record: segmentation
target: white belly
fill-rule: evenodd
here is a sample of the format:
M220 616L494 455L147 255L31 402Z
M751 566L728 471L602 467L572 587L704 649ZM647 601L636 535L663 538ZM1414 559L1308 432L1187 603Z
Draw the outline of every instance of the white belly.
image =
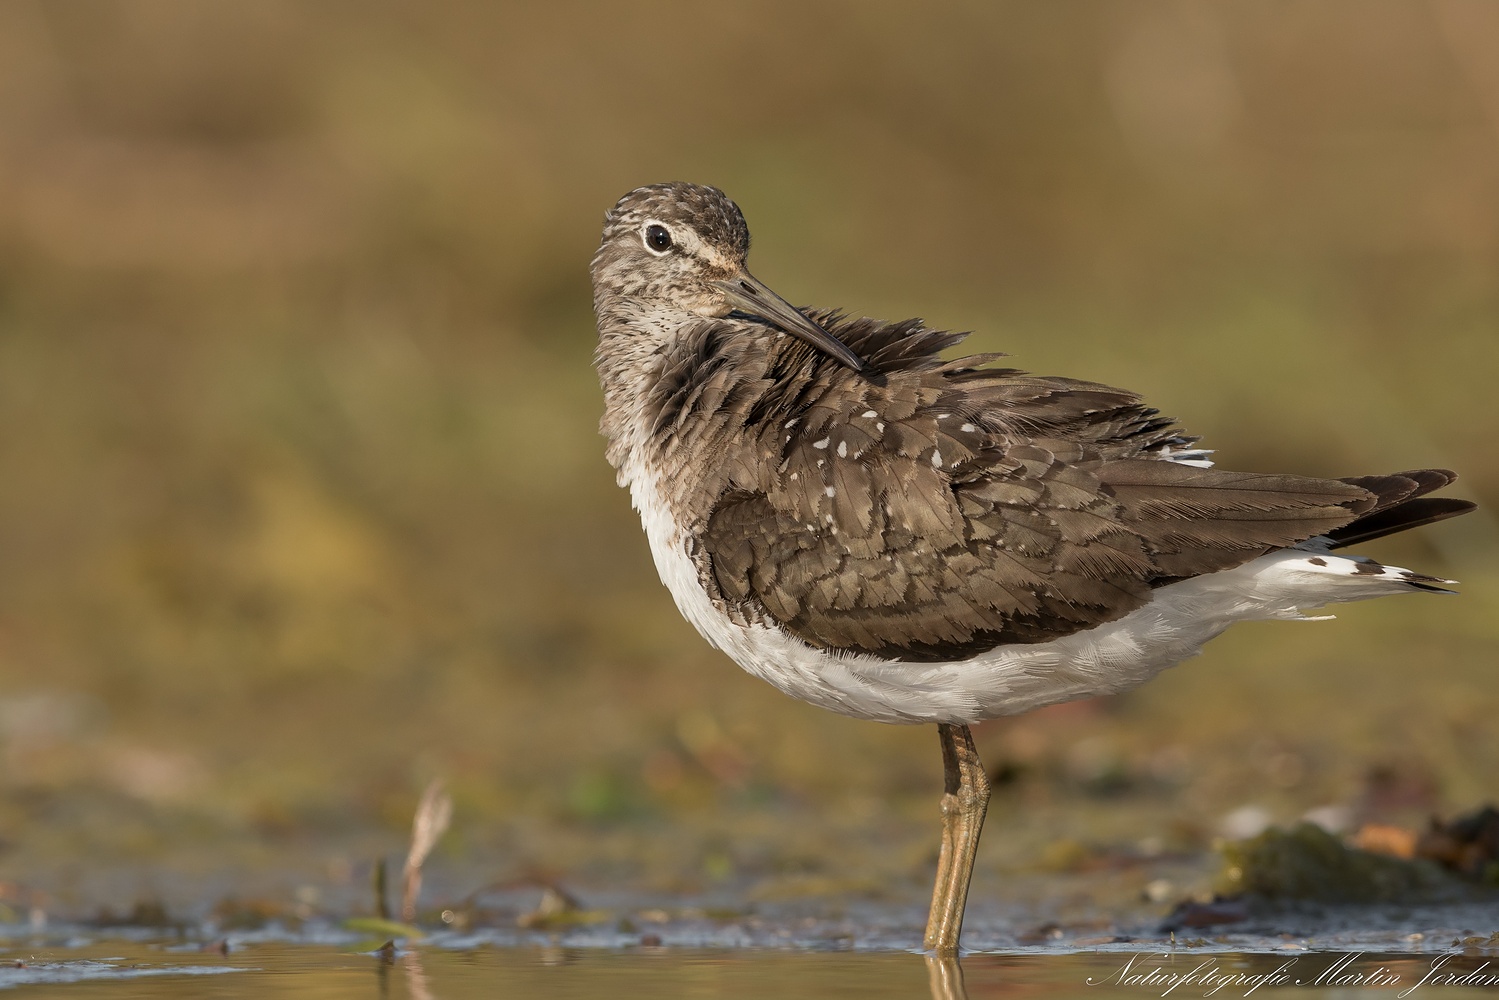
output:
M629 477L634 501L640 512L658 571L684 617L712 644L749 672L796 698L845 715L886 723L971 723L1095 695L1119 693L1200 652L1202 646L1237 621L1270 619L1309 620L1300 609L1405 592L1398 567L1386 567L1381 574L1358 573L1359 561L1314 550L1289 549L1267 554L1239 567L1159 588L1147 605L1115 621L1045 643L1002 646L968 660L933 663L893 661L856 653L831 652L813 647L774 625L741 626L730 620L713 603L698 581L698 572L650 476Z

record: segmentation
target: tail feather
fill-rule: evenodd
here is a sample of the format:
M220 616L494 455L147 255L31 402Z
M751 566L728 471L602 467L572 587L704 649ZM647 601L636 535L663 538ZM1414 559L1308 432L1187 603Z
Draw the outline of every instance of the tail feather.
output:
M1461 515L1476 509L1477 505L1471 501L1444 497L1426 497L1412 499L1383 510L1376 511L1327 534L1331 542L1328 549L1338 549Z
M1476 503L1455 498L1425 497L1427 493L1449 486L1458 477L1452 471L1438 469L1423 469L1382 476L1351 477L1341 481L1362 488L1375 495L1375 504L1351 522L1325 533L1329 549L1337 549L1460 515L1476 509Z

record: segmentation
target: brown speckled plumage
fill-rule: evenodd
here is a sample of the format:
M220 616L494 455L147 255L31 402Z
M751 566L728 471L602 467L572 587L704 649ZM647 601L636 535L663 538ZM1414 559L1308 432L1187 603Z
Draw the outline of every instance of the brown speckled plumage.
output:
M742 266L750 237L736 208L717 191L687 185L659 185L632 193L610 214L594 273L602 337L598 363L610 403L602 425L618 467L629 420L640 424L694 548L701 584L726 614L738 621L770 620L815 647L914 661L963 659L1002 644L1043 642L1115 619L1143 605L1158 585L1238 566L1267 551L1351 528L1359 517L1450 482L1450 474L1426 472L1346 481L1232 472L1161 460L1190 450L1194 441L1129 391L991 366L997 356L938 357L964 335L926 329L917 319L893 324L810 311L805 314L866 362L861 373L727 305L671 313L675 302L709 303L691 261L651 289L649 271L619 267L646 219L693 232L719 255L703 268L719 278ZM1444 516L1462 501L1437 501ZM660 315L642 324L652 302Z

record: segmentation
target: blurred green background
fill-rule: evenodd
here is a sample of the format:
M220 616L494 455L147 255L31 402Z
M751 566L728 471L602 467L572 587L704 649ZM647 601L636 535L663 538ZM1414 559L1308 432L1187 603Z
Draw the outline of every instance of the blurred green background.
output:
M855 841L919 882L934 844L939 765L933 732L843 720L789 700L737 670L680 622L602 453L587 267L605 209L634 185L677 178L720 185L741 203L756 236L753 270L792 301L975 331L970 348L1011 352L1018 366L1130 386L1204 438L1229 468L1348 475L1443 464L1461 471L1460 495L1499 502L1499 7L1485 0L1173 3L341 3L17 2L0 9L0 880L40 881L77 866L169 866L191 856L335 859L400 844L423 783L444 776L458 801L446 853L502 875L538 869L624 873L683 885L756 870L857 875ZM1373 555L1465 581L1462 598L1415 597L1343 609L1338 623L1242 626L1197 661L1128 696L984 726L980 744L1002 778L986 864L1027 864L1061 831L1083 843L1166 839L1200 847L1245 805L1279 821L1331 805L1347 820L1415 821L1498 796L1499 594L1494 520L1483 513L1374 546Z

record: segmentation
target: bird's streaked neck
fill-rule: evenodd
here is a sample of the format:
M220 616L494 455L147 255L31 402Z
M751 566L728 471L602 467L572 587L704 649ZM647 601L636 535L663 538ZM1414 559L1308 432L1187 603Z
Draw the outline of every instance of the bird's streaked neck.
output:
M652 462L704 462L714 446L704 438L722 436L728 428L718 409L732 395L766 390L765 374L784 335L760 324L701 316L680 309L645 307L625 300L600 311L600 339L595 360L607 405L599 429L609 441L609 461L620 469L631 452ZM701 392L711 382L712 393Z

